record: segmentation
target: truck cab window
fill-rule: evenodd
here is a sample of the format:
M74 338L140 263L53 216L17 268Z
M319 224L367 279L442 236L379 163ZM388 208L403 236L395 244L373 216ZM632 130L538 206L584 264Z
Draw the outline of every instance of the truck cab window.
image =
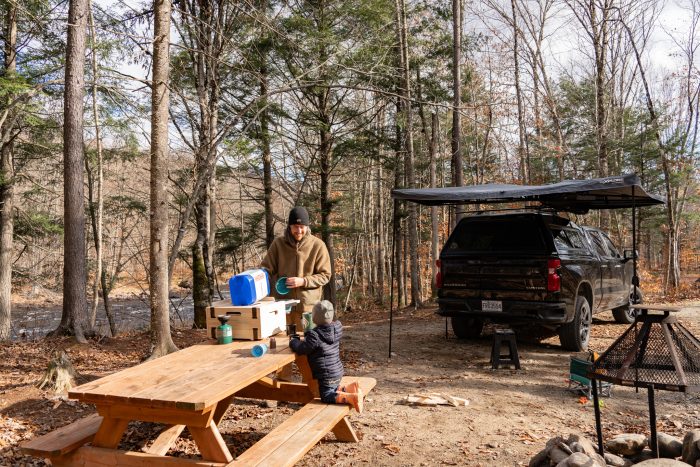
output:
M610 257L610 254L604 241L600 236L598 232L590 230L588 232L590 238L597 253L602 257Z
M606 234L601 232L600 235L604 241L609 251L611 256L615 258L620 258L621 256L619 252L612 242Z

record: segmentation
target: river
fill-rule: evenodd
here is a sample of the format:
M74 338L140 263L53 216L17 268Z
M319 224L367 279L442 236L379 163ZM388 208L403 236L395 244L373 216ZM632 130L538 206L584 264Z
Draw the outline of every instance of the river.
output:
M61 320L62 308L60 304L51 304L44 306L33 306L21 305L13 308L12 320L12 340L34 340L42 338L49 332L57 328ZM130 299L120 299L111 301L111 307L118 333L126 331L148 329L150 321L150 307L147 297L143 298L134 297ZM170 298L170 310L171 328L190 328L193 324L193 298L189 295L183 298ZM97 313L95 328L98 335L110 336L109 325L101 301Z

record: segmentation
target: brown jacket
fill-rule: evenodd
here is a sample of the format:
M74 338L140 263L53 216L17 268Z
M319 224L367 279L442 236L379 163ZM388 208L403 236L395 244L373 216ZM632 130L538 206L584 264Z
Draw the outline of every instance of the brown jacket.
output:
M269 270L271 291L276 298L283 299L300 299L300 304L295 307L295 312L310 311L315 303L322 299L322 287L329 282L331 275L331 264L329 254L324 242L320 239L312 235L310 229L299 243L291 235L287 227L284 235L275 239L269 248L261 266ZM304 286L290 289L290 293L282 296L275 291L275 284L279 277L302 277L305 281Z

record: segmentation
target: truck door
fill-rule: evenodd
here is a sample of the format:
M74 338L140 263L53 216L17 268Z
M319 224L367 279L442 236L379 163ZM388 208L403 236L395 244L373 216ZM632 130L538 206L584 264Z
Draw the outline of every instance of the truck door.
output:
M611 292L614 287L614 263L603 239L596 230L590 229L586 229L592 245L600 260L600 288L595 293L600 297L599 306L600 309L606 309L610 307L610 302Z
M609 306L613 308L627 303L630 290L626 284L632 283L629 279L625 281L625 262L623 257L608 236L603 232L598 232L605 244L609 253L609 262L611 266L612 277L610 298L609 302Z

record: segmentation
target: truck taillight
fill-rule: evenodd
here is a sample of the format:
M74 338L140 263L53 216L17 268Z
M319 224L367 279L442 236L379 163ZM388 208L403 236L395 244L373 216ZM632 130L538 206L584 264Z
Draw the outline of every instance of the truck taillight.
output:
M561 285L561 277L559 274L559 269L561 265L560 259L549 259L547 262L547 292L559 292Z
M435 277L435 287L438 289L442 288L442 277L441 266L441 262L438 258L435 263L438 270Z

